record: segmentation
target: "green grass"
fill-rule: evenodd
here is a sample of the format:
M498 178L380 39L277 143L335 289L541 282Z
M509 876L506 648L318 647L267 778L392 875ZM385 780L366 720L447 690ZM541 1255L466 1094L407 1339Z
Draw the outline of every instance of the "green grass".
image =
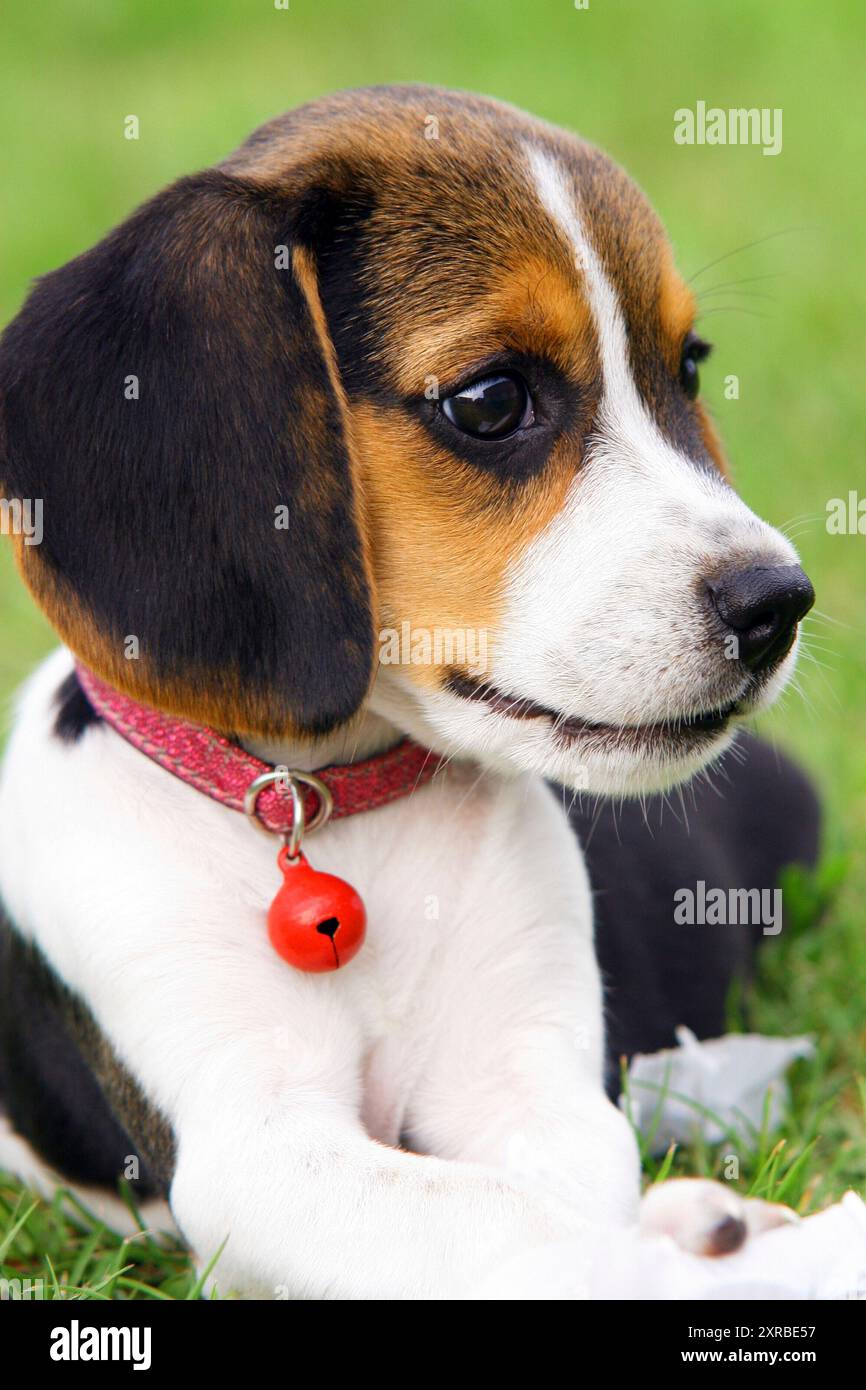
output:
M6 203L0 234L0 323L16 312L31 278L86 248L134 206L172 178L220 158L263 119L331 89L374 82L418 80L486 91L576 129L616 156L649 192L671 232L682 268L696 278L703 308L702 329L717 346L702 375L743 495L758 512L794 534L819 596L799 680L763 729L805 761L822 788L827 808L826 860L818 881L789 887L785 901L799 925L766 946L759 980L748 1001L750 1026L770 1033L814 1033L818 1055L794 1067L792 1107L779 1134L738 1137L742 1189L773 1187L804 1210L824 1206L849 1185L866 1190L863 1083L866 1064L866 645L866 536L828 536L824 523L828 500L865 487L866 396L862 387L866 293L860 250L865 214L861 169L864 92L856 55L862 35L861 0L728 1L723 7L670 0L592 0L584 13L565 0L506 6L493 0L440 0L434 7L393 0L293 0L285 13L266 0L188 0L182 5L111 0L48 0L4 15L5 78L0 87L0 172ZM5 1268L101 1296L188 1296L195 1283L181 1253L141 1238L125 1246L70 1207L36 1205L10 1237L25 1200L11 1182L0 1189ZM774 159L751 147L676 147L672 113L701 99L714 106L782 107L784 148ZM0 696L8 696L54 639L15 577L5 547L0 558ZM719 1172L722 1153L694 1145L672 1157L673 1172ZM140 116L141 140L122 139L123 117ZM741 379L739 400L725 400L722 381L733 372Z
M44 1200L0 1174L0 1280L9 1280L10 1296L27 1300L101 1300L153 1298L164 1300L193 1300L202 1296L203 1278L194 1272L184 1249L175 1241L147 1230L137 1213L138 1233L124 1238L106 1228L93 1213L70 1193L57 1191L51 1201Z

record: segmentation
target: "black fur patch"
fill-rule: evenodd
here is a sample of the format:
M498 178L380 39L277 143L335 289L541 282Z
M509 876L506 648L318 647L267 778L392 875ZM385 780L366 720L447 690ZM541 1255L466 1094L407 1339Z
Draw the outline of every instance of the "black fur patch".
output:
M75 744L89 728L102 723L102 718L91 706L79 682L76 672L72 671L59 686L55 699L57 710L53 733L64 743Z
M352 716L366 692L374 658L372 617L342 420L307 299L292 270L293 208L289 195L214 171L181 180L147 204L90 251L42 278L0 342L0 385L6 440L0 455L0 481L9 496L44 498L44 537L38 556L28 555L26 576L70 645L81 647L80 621L95 623L107 649L103 672L120 669L143 698L157 693L183 712L177 691L193 706L199 689L227 706L222 726L281 732L299 726L317 734ZM125 664L122 645L129 634L140 641L139 660ZM288 527L276 526L277 507L287 508Z
M138 1158L139 1177L129 1181L137 1200L166 1194L174 1171L174 1138L165 1120L146 1099L136 1081L121 1066L83 1001L67 989L38 950L21 938L0 912L0 1103L17 1131L49 1164L70 1181L117 1189L118 1180L127 1172L130 1157Z

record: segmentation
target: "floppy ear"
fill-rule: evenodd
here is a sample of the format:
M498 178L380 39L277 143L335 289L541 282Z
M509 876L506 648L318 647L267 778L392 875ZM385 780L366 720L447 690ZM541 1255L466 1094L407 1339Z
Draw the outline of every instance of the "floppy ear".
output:
M67 645L98 675L140 700L227 731L323 733L351 716L363 701L371 678L374 646L371 587L342 390L319 298L309 228L316 223L316 196L304 201L216 170L181 180L149 203L92 250L42 279L0 342L0 483L7 496L42 501L42 544L17 543L18 567Z

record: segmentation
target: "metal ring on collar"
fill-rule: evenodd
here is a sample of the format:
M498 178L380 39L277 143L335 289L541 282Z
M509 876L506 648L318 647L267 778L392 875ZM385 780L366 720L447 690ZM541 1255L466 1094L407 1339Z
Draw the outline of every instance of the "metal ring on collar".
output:
M265 833L281 835L287 847L289 857L293 859L297 857L304 834L313 832L325 825L333 812L333 797L325 783L311 773L279 768L260 775L251 782L244 796L243 810L254 826ZM266 788L276 783L287 788L292 798L292 825L288 830L272 831L263 823L256 809L258 796ZM319 804L311 821L306 823L302 792L299 783L309 787L317 794Z

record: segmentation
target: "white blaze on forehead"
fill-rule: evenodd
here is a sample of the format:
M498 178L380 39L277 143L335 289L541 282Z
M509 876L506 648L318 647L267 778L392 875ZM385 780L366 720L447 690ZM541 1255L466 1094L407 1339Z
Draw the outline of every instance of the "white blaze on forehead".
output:
M568 173L551 154L529 144L525 148L532 180L540 203L570 247L595 326L598 341L603 388L592 446L583 466L591 462L616 466L620 474L627 469L657 487L686 489L682 500L694 509L696 517L709 506L716 509L721 499L745 518L749 512L713 467L703 468L667 440L640 395L631 368L627 330L618 297L588 233L586 220L581 215L579 193Z
M618 446L644 449L648 446L675 454L641 399L630 368L628 341L624 318L614 289L589 238L579 211L579 197L565 170L551 155L536 147L527 147L527 154L537 194L541 203L570 245L578 271L582 274L584 287L594 321L600 349L603 391L598 428L603 435L615 435Z

